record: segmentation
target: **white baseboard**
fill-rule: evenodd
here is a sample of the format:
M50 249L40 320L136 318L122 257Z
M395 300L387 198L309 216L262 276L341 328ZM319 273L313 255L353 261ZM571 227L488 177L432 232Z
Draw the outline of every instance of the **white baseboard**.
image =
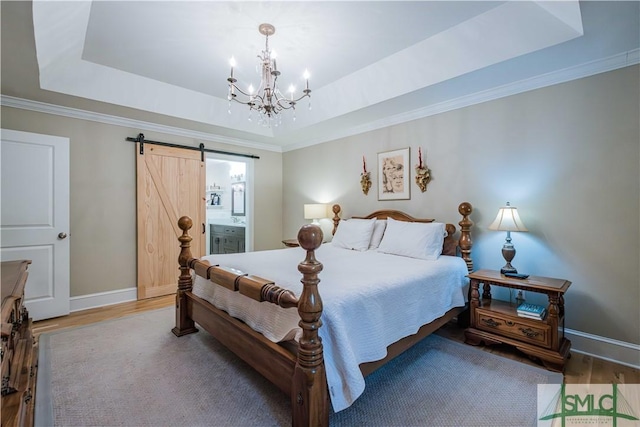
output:
M565 329L565 336L572 342L571 351L595 357L638 369L640 369L640 345L625 342L570 329ZM137 288L133 287L120 290L99 293L70 298L70 311L73 312L137 300Z
M570 329L565 329L565 337L571 341L571 351L588 355L638 369L640 369L640 345L630 343L609 338L586 333Z
M137 287L132 287L130 288L92 294L75 297L70 298L70 312L74 312L84 310L112 305L137 300Z

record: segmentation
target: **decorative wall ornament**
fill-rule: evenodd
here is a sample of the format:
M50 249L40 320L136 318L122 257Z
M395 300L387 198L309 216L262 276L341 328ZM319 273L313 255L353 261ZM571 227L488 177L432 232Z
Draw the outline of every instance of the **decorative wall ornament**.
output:
M409 148L379 153L378 154L378 200L395 200L410 199L410 182L409 177L410 173Z
M366 163L364 155L363 157L363 171L361 174L361 178L360 183L364 194L367 195L372 184L371 181L370 177L370 173L366 169Z
M419 163L415 168L415 181L418 186L422 192L426 191L427 184L429 183L431 179L430 170L422 160L421 148L419 147L418 151Z

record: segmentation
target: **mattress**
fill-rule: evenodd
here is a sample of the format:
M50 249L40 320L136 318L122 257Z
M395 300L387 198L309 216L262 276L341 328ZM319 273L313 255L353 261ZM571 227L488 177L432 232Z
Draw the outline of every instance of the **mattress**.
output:
M316 250L316 258L323 266L318 287L323 303L322 326L319 331L323 343L328 386L334 411L340 411L350 406L364 391L365 383L358 365L385 358L387 346L402 338L416 333L420 327L440 317L452 308L464 306L467 270L466 263L460 257L440 256L437 260L429 261L380 253L374 250L359 252L324 244ZM196 276L193 293L244 322L273 342L296 340L301 336L297 308L284 309L273 304L256 301ZM277 250L208 256L203 258L212 264L235 268L245 273L274 280L277 285L290 290L299 296L302 290L301 277L297 267L305 257L305 251L299 247Z

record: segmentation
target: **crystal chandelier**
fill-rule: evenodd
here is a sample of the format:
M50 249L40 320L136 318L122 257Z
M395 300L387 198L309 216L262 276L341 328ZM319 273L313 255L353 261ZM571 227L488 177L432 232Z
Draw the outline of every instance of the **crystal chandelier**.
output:
M261 80L258 89L254 90L253 85L249 85L246 92L239 87L234 76L235 59L232 57L230 61L231 67L231 74L227 80L229 84L228 98L229 102L229 113L231 113L231 100L249 106L250 113L249 120L252 121L252 111L257 110L259 117L258 122L266 126L270 126L273 118L275 127L280 123L282 117L277 115L283 110L294 110L293 120L295 120L295 105L302 99L310 96L309 81L309 72L305 70L304 77L306 84L301 96L295 99L295 88L292 84L288 89L289 97L283 95L279 89L277 80L281 73L277 68L275 54L269 48L269 37L275 33L275 27L269 23L264 23L259 26L259 32L266 37L265 49L258 55ZM238 93L242 94L245 98L239 99ZM312 107L309 102L309 109Z

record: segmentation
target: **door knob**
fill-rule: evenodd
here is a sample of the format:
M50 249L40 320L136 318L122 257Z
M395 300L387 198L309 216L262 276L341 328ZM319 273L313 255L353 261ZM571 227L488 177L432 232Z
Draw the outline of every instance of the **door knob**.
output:
M58 235L58 239L62 240L66 238L67 236L67 234L63 232L60 232Z

